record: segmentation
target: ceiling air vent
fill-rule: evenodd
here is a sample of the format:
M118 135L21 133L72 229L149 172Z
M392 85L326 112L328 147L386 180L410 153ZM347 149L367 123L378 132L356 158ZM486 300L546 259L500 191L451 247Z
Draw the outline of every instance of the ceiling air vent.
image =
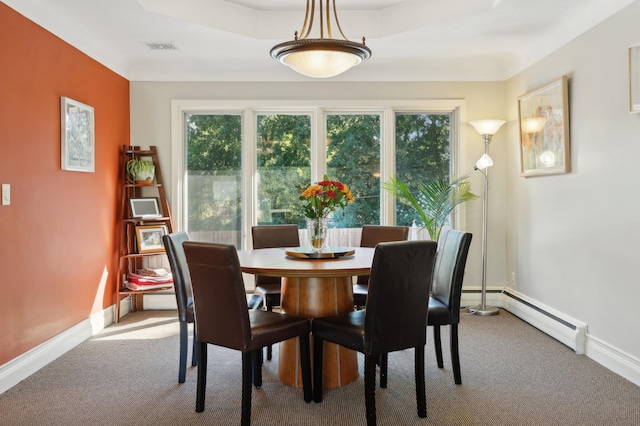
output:
M172 42L145 42L146 46L151 50L177 50L177 46Z

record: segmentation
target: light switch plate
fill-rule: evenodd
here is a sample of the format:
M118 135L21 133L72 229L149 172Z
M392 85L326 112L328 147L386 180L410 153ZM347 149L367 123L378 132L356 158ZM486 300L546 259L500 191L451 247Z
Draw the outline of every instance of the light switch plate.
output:
M2 205L10 205L10 184L2 184Z

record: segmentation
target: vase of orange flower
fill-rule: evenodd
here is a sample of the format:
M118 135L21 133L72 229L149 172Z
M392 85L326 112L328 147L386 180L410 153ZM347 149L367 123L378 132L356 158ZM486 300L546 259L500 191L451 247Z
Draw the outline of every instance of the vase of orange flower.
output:
M304 209L307 222L307 228L309 243L313 251L319 252L326 248L327 244L327 236L328 218L331 213L338 209L344 209L349 203L353 202L353 197L350 190L347 185L335 180L331 180L325 175L323 180L314 184L307 186L304 184L298 186L301 191L300 200L304 201Z

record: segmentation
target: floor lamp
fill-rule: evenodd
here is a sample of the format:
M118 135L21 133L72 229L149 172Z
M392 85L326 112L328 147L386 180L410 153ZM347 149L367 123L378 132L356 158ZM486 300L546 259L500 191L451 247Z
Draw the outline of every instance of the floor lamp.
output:
M483 205L482 216L483 220L482 229L482 274L481 297L481 304L469 307L469 312L473 314L484 315L497 315L499 312L496 307L486 305L486 276L487 254L487 230L488 208L488 168L493 165L493 161L489 155L489 145L493 135L494 135L506 121L500 120L488 119L490 120L478 120L469 122L483 138L484 144L484 153L481 158L477 161L474 170L480 171L484 176L483 199Z

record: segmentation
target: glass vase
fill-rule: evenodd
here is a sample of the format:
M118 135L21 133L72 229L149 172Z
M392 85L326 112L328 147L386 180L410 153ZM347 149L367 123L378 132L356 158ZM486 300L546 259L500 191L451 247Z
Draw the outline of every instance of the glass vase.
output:
M328 218L316 218L312 219L308 218L306 220L309 245L314 252L320 252L327 248L327 234Z

